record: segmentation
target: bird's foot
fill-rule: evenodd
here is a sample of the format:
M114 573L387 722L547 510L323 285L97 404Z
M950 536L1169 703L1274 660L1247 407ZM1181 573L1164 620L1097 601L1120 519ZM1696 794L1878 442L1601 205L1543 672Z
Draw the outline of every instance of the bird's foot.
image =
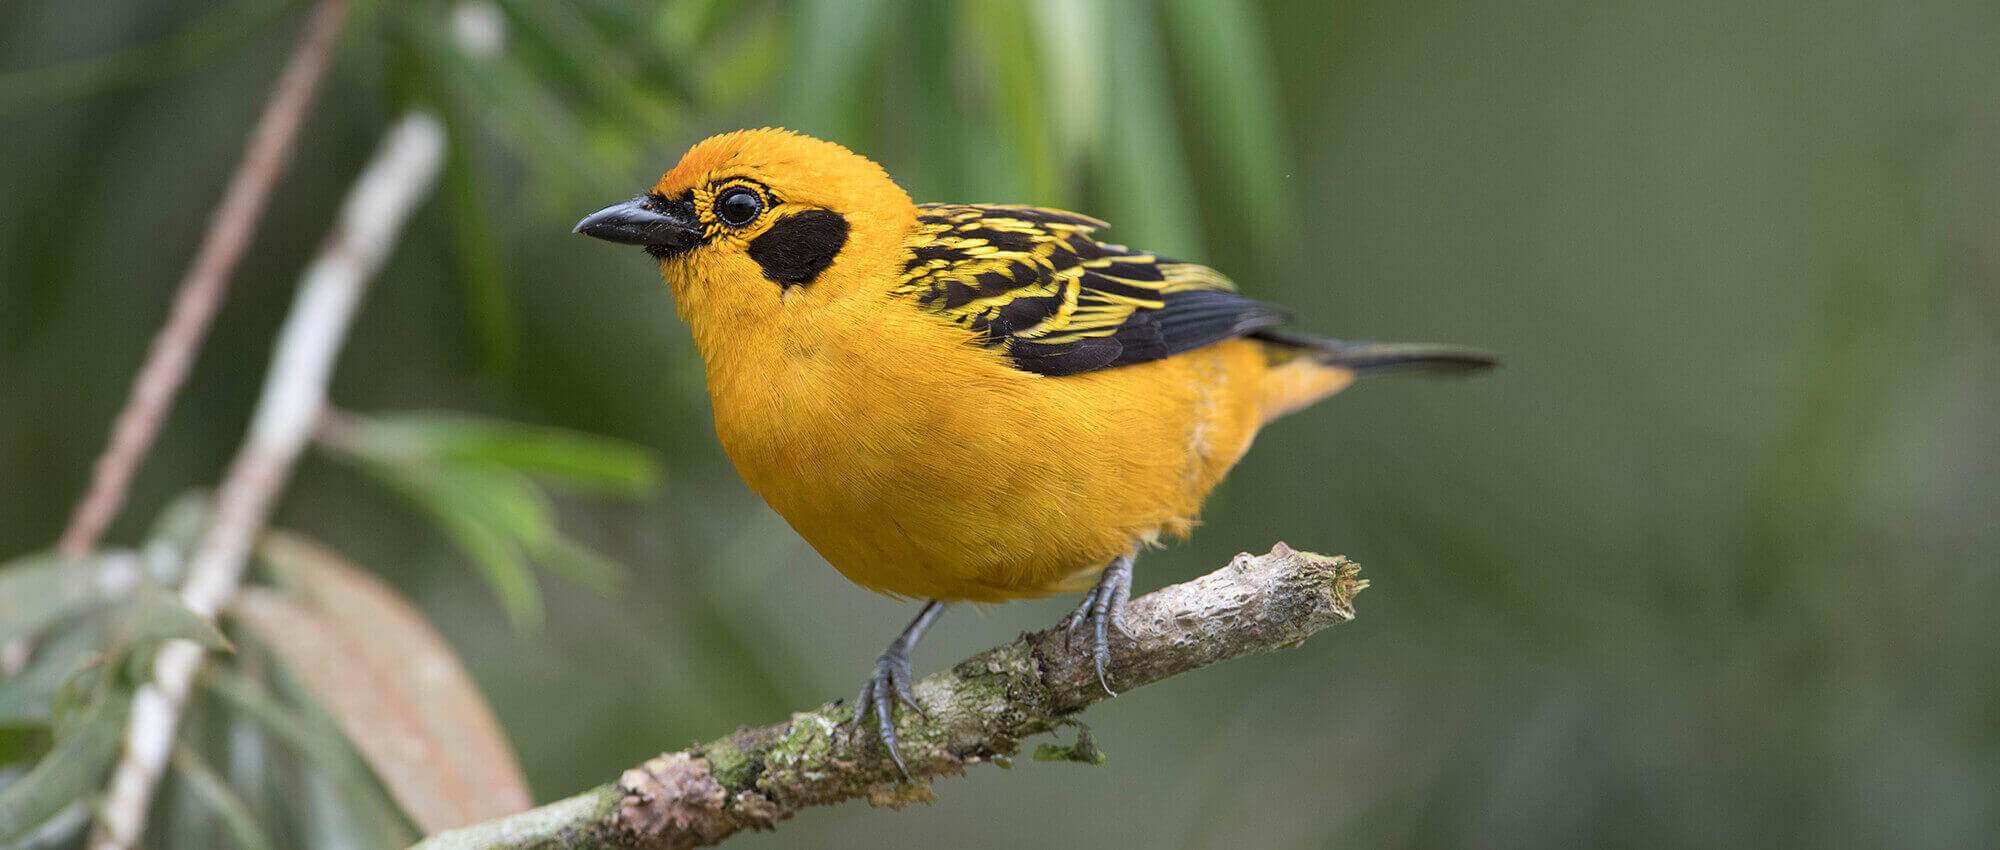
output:
M1114 629L1129 640L1132 636L1123 619L1123 609L1130 596L1132 576L1132 559L1129 555L1116 557L1106 568L1093 588L1087 592L1077 608L1059 624L1066 629L1066 643L1072 645L1079 629L1087 624L1091 628L1093 665L1101 687L1110 695L1117 696L1107 683L1105 669L1110 657L1109 630Z
M943 607L943 602L930 602L905 631L894 640L878 659L871 674L854 700L854 712L848 727L850 735L857 733L872 710L880 740L903 778L908 781L911 777L898 750L898 739L893 716L896 702L902 702L926 720L928 716L916 700L913 689L914 676L908 652L929 623Z

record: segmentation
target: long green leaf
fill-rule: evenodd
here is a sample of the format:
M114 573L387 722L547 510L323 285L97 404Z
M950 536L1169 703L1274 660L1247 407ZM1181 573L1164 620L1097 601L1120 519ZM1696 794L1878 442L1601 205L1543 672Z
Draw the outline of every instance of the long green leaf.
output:
M453 212L447 216L455 260L467 307L468 329L481 364L491 373L505 377L513 375L518 364L518 337L513 297L506 271L498 227L489 211L493 206L482 187L492 181L482 174L471 141L471 127L459 117L461 110L450 110L447 118L450 128L448 154L441 184Z
M0 644L33 634L69 613L81 599L66 586L62 562L53 555L37 554L15 559L0 566Z
M292 747L311 769L331 782L383 847L403 847L415 839L416 832L330 718L314 708L286 704L261 681L221 665L208 665L201 674L200 686Z
M100 552L79 562L70 563L50 553L34 553L0 564L0 643L33 635L55 623L76 618L81 612L105 602L108 589L104 580L106 569L120 570L127 575L135 573L139 560L126 549ZM125 582L121 580L112 584L123 586Z
M606 120L628 128L625 132L642 137L664 136L677 124L677 110L670 108L669 102L640 87L638 53L618 48L586 18L576 13L571 4L538 2L531 0L500 0L499 5L513 21L510 32L522 60L537 79L560 84L569 100L592 106Z
M92 651L99 641L99 632L91 623L79 622L59 629L53 629L39 640L32 660L28 667L15 675L0 681L0 724L44 724L52 721L55 695L82 669L100 656ZM8 761L0 757L0 765Z
M244 591L231 613L259 645L270 650L334 720L406 812L426 830L451 828L510 813L532 805L526 783L492 712L450 649L414 608L380 579L311 540L275 532L259 547L260 558L287 576L298 592L288 594L255 588Z
M0 722L0 768L8 768L16 763L41 759L53 745L52 729L45 723L26 723Z
M60 727L54 746L24 777L0 790L0 847L22 838L76 800L95 789L118 752L131 695L125 690L102 684L93 702L77 717Z
M423 508L487 579L516 628L537 628L544 613L540 593L527 561L524 546L539 546L552 536L545 511L530 487L525 497L514 487L520 479L506 480L496 474L505 470L486 470L485 482L471 481L465 469L418 471L386 466L374 466L380 476Z
M175 745L172 755L172 762L178 776L203 804L218 816L239 850L273 850L273 844L241 797L192 749L184 745Z
M1019 200L1045 206L1066 207L1074 204L1072 176L1057 152L1049 118L1051 108L1046 70L1039 61L1026 0L979 0L964 4L965 24L973 31L961 40L981 70L987 97L991 99L1003 145L993 146L1009 151L1026 193ZM978 196L959 200L982 200Z
M1194 210L1197 206L1187 160L1178 140L1170 84L1160 53L1157 22L1151 5L1137 0L1115 0L1102 45L1110 67L1118 71L1108 76L1105 111L1109 125L1118 128L1117 134L1104 137L1095 162L1100 174L1101 203L1107 219L1117 228L1115 241L1143 246L1148 250L1185 257L1198 256Z
M233 43L254 34L296 0L265 0L212 11L172 35L160 40L55 65L0 74L0 116L24 108L92 94L176 74L193 67Z
M595 149L572 113L550 95L534 76L503 56L477 60L458 48L436 15L417 9L404 11L399 17L405 35L424 67L434 69L443 91L466 102L468 113L483 117L534 171L542 195L547 201L567 206L614 196L618 190L612 176L624 168Z
M1182 66L1179 78L1188 93L1194 114L1183 124L1206 142L1207 152L1217 160L1236 215L1247 223L1260 248L1271 248L1290 236L1296 222L1294 200L1283 175L1291 169L1291 157L1278 116L1283 115L1274 72L1275 62L1265 48L1267 41L1252 10L1241 0L1165 0L1164 18L1173 48L1170 52Z
M790 68L779 112L791 127L865 149L872 138L873 123L866 119L874 104L861 94L869 88L860 84L886 34L893 29L889 21L890 5L883 0L802 0L792 17Z
M361 421L354 430L354 448L375 461L436 459L475 464L497 464L554 481L614 493L639 493L656 485L660 474L651 450L616 439L553 427L528 425L489 418L441 413L413 413L381 416Z
M1109 64L1105 43L1107 11L1105 5L1087 0L1029 0L1039 64L1043 72L1047 104L1046 120L1052 128L1061 167L1065 174L1075 174L1094 156L1106 135L1106 81Z
M153 645L167 640L182 639L192 641L210 650L229 650L231 645L214 624L187 608L177 595L152 580L141 580L135 586L130 596L119 604L111 614L111 635L107 645L113 656L142 652Z
M628 575L623 565L565 537L558 536L534 554L538 563L580 585L600 593L608 594L616 590Z

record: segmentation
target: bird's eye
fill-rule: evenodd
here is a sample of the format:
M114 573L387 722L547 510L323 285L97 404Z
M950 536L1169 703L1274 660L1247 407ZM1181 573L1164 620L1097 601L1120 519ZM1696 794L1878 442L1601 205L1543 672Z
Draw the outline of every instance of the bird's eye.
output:
M752 222L763 209L763 201L755 191L740 186L725 191L715 202L715 211L718 218L723 222L733 227L741 227Z

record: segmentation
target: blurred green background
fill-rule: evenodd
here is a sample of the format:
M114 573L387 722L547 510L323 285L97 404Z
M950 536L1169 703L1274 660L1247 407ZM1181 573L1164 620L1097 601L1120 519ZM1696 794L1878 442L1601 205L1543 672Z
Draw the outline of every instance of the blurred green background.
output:
M658 448L665 484L642 501L559 498L564 530L633 570L615 595L548 579L545 625L522 632L436 527L347 465L315 457L301 468L276 521L324 539L414 597L465 657L519 750L540 801L582 790L649 756L849 693L914 607L848 586L737 480L712 435L698 360L650 261L568 232L579 215L640 190L709 132L783 123L875 156L919 199L1066 205L1114 222L1107 238L1211 263L1329 336L1459 342L1503 352L1506 368L1476 381L1373 381L1272 427L1213 500L1193 540L1140 558L1140 593L1278 541L1355 558L1373 581L1356 621L1285 653L1228 664L1130 694L1087 715L1111 761L1101 769L1038 762L939 782L940 802L893 813L852 805L820 810L731 846L1377 847L1988 846L2000 824L2000 186L2000 5L1989 2L1199 2L1195 0L574 4L505 1L506 51L474 61L450 47L448 2L364 3L212 337L112 540L131 544L175 493L213 483L238 442L298 273L377 136L407 102L434 104L451 122L452 169L381 275L340 364L333 399L356 412L451 408L594 432ZM0 19L0 556L46 547L59 533L304 13L283 0L14 0ZM1070 599L951 611L916 653L919 673L1057 619Z

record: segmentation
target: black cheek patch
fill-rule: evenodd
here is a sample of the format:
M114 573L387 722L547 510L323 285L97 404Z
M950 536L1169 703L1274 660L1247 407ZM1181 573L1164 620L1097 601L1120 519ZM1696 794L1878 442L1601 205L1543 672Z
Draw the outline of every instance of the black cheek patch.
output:
M849 226L844 216L825 210L808 210L781 219L750 243L747 253L762 269L766 278L787 286L808 284L831 264L847 240Z

